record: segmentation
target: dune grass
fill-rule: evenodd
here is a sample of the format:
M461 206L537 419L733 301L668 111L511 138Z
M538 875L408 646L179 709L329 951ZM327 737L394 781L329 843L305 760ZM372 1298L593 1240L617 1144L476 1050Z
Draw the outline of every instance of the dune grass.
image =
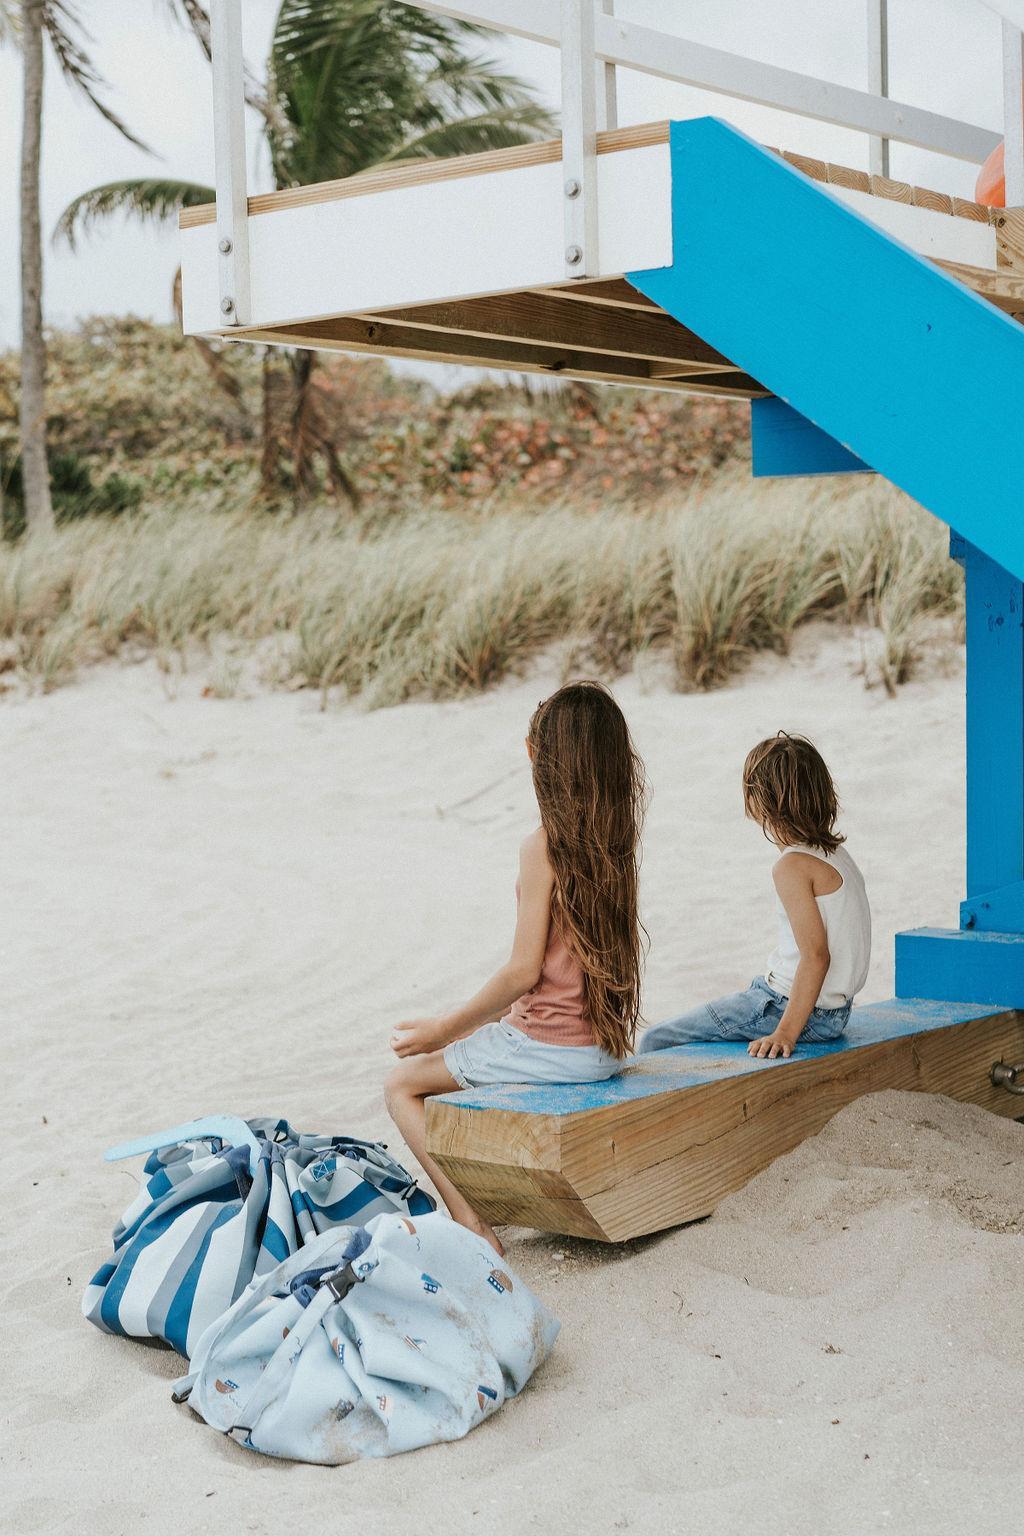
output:
M936 616L957 614L962 603L959 570L948 560L944 530L923 511L878 481L754 483L737 476L717 479L658 507L489 504L462 513L438 508L357 521L322 512L299 518L191 507L80 521L47 538L0 547L0 641L8 662L40 687L53 688L89 662L142 650L170 659L228 640L239 649L267 647L271 682L338 690L380 706L416 696L444 698L493 685L555 642L566 642L576 665L612 675L654 646L670 654L680 688L710 688L725 682L755 651L785 651L798 624L819 616L878 627L872 680L892 690L912 673L925 625ZM215 692L230 691L231 668L220 668Z

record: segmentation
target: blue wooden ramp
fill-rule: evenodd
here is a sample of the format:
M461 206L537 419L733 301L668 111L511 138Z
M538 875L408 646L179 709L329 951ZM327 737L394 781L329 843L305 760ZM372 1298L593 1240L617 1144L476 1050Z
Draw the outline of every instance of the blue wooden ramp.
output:
M896 936L897 993L1024 1007L1024 356L1024 326L842 203L836 195L722 121L707 118L671 124L673 261L670 267L627 274L634 286L767 387L776 396L753 404L754 469L756 473L846 472L873 468L910 494L953 529L953 552L965 565L967 591L967 898L960 911L960 931L924 929Z
M513 1085L455 1093L428 1100L428 1150L471 1202L490 1220L608 1241L620 1241L707 1215L719 1200L824 1125L840 1108L865 1093L890 1088L944 1093L1009 1116L1019 1112L1022 1101L990 1082L992 1064L1024 1060L1024 1013L967 1004L904 999L855 1010L845 1038L832 1044L800 1046L793 1058L771 1062L750 1058L744 1044L712 1044L677 1048L640 1057L619 1076L597 1085L530 1086Z

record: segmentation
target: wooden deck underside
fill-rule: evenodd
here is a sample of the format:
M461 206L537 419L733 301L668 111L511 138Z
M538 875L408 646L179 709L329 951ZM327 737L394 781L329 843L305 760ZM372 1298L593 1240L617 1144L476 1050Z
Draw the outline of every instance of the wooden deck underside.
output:
M759 383L630 286L621 271L593 279L564 280L420 303L347 308L342 283L336 313L219 331L233 340L429 360L562 377L749 398L766 393ZM257 226L355 200L383 209L389 197L443 188L475 178L474 188L502 182L501 173L530 173L530 168L555 165L561 154L560 140L483 154L396 166L344 180L262 194L249 199L250 225ZM802 155L781 152L789 163L871 216L871 206L914 219L936 231L993 225L996 239L981 259L1005 244L1003 211ZM956 278L1011 314L1024 314L1024 281L1019 264L1000 260L1001 270L951 258L940 236L937 260ZM638 153L656 154L667 141L669 124L652 123L599 134L598 152L604 165ZM200 238L215 212L207 205L183 210L180 222L186 237ZM729 232L723 228L723 259L727 259Z
M902 1000L856 1010L845 1039L832 1045L805 1047L789 1061L759 1062L749 1057L743 1044L705 1045L650 1054L608 1083L544 1088L513 1086L448 1095L428 1101L428 1150L478 1210L491 1221L608 1241L621 1241L702 1217L769 1163L821 1129L838 1110L866 1093L893 1088L945 1094L1011 1117L1022 1112L1024 1101L991 1084L989 1073L995 1060L1024 1060L1024 1013L969 1005Z

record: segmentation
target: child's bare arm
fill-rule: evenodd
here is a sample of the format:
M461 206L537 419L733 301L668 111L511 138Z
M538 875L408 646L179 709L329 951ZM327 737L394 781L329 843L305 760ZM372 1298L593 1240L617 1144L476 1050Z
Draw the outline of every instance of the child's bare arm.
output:
M520 859L520 895L518 919L510 958L468 1002L440 1016L407 1021L398 1025L391 1039L392 1049L401 1057L416 1055L441 1048L485 1023L499 1019L515 1002L535 985L540 976L548 937L554 876L548 859L544 834L539 829L522 844Z
M790 1056L816 1003L830 963L826 932L815 897L814 884L814 860L807 856L793 853L780 860L773 871L774 882L789 919L799 951L800 957L786 1009L773 1034L751 1042L748 1053L760 1057Z

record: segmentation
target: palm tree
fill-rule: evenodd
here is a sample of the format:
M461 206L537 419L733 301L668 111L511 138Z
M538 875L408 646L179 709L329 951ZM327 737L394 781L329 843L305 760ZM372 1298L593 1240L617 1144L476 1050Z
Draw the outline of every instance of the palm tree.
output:
M429 15L392 0L281 0L262 83L249 76L248 100L261 116L274 184L280 188L345 177L385 164L506 147L553 133L553 119L522 82L502 72L475 48L481 28ZM314 457L323 458L329 487L355 500L355 490L336 451L316 381L316 354L299 350L288 354L288 388L265 356L262 479L266 492L277 486L284 438L290 454L295 495L302 500L315 489ZM73 201L61 216L55 236L71 243L111 214L123 211L154 224L172 220L181 207L213 201L214 189L189 182L138 178L97 186ZM289 424L282 435L282 413Z
M40 176L44 75L44 39L48 40L65 80L81 91L101 116L129 141L144 147L102 99L104 84L87 55L88 37L70 0L0 0L0 42L18 41L23 55L23 120L20 168L21 347L19 424L21 444L21 464L26 524L31 531L48 530L54 523L46 450L46 355L42 310L43 267L40 210ZM172 0L201 39L209 21L198 0Z

